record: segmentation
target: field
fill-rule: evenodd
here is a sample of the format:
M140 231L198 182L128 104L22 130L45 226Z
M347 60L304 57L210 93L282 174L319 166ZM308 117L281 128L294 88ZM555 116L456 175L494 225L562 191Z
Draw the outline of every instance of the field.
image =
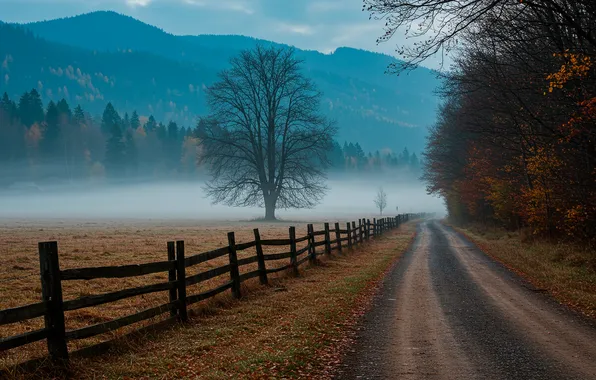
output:
M296 225L298 237L306 233L306 223L217 222L217 224L184 220L157 220L141 221L137 220L51 221L3 220L0 224L0 308L8 308L39 301L40 293L39 266L36 244L40 241L57 240L59 244L60 265L62 269L80 267L133 264L163 260L167 259L166 242L181 239L185 241L187 256L227 245L227 232L235 230L237 243L253 240L253 229L258 227L263 238L287 238L289 225ZM164 303L167 298L166 291L149 295L136 297L92 308L77 310L65 313L67 330L98 323ZM141 277L113 280L76 281L64 283L64 300L125 288L159 282L166 280L166 274L155 274ZM46 354L44 341L1 354L0 359L0 368L6 368L16 363ZM121 336L141 325L137 324L127 328L70 344L68 349L72 350ZM39 318L25 323L4 326L0 327L0 336L13 335L42 327L43 320ZM195 307L195 314L208 315L222 306L234 302L226 294ZM212 288L227 279L226 275L188 288L189 294ZM209 268L227 264L227 256L193 267L187 276ZM245 291L271 291L271 289L259 289L258 280L246 284ZM325 278L325 268L316 268L312 271ZM255 254L250 250L243 253L241 257ZM406 242L410 236L406 234L401 237ZM315 229L321 229L323 224L315 224ZM242 271L251 271L250 266ZM270 249L265 253L276 252ZM333 278L330 271L329 278Z

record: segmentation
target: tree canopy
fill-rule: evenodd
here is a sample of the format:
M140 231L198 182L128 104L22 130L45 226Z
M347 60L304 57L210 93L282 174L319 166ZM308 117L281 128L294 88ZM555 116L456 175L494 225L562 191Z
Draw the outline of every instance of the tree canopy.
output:
M335 128L320 112L320 93L311 80L302 74L300 60L295 57L293 48L259 47L244 51L230 60L231 68L220 72L219 81L208 88L207 97L211 112L210 118L204 121L200 130L203 151L202 158L209 166L212 177L207 189L214 202L235 206L265 206L267 219L275 219L275 208L309 208L317 204L325 193L324 172L329 165L328 154L331 148Z

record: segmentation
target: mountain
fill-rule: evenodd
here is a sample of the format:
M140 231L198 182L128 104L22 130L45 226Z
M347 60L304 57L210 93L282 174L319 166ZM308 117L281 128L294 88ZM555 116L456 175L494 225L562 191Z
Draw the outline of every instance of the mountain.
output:
M176 36L127 16L111 12L95 12L69 18L27 24L17 28L6 25L0 27L0 59L4 59L0 72L4 79L0 85L0 91L8 91L11 96L16 96L33 87L40 89L45 101L58 99L65 95L93 113L100 113L108 100L121 112L136 110L143 115L152 114L160 120L172 119L184 125L192 125L197 115L208 113L204 100L204 89L214 81L218 72L227 67L229 58L242 50L258 44L280 44L242 36L201 35L197 36ZM323 106L329 116L337 120L339 129L338 140L358 141L366 151L387 148L399 150L406 146L413 151L422 151L427 126L433 123L437 100L433 93L438 84L435 74L430 70L422 68L402 77L384 75L385 67L395 59L385 55L349 48L339 48L332 54L297 49L296 53L304 62L304 69L324 93Z

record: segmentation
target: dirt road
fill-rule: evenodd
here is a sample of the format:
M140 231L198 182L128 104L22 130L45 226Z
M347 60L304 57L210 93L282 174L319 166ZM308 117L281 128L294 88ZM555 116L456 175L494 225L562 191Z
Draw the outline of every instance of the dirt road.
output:
M352 350L344 360L338 378L347 379L596 379L596 324L571 312L489 258L460 234L436 221L427 221L420 224L417 239L412 247L396 265L386 279L372 309L365 317Z

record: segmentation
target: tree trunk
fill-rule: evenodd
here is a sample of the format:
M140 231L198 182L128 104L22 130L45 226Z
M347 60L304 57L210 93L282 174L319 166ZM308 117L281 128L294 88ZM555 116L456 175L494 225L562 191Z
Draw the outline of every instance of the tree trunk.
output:
M265 220L276 220L275 213L275 200L274 196L270 195L265 197L265 209L266 211Z

